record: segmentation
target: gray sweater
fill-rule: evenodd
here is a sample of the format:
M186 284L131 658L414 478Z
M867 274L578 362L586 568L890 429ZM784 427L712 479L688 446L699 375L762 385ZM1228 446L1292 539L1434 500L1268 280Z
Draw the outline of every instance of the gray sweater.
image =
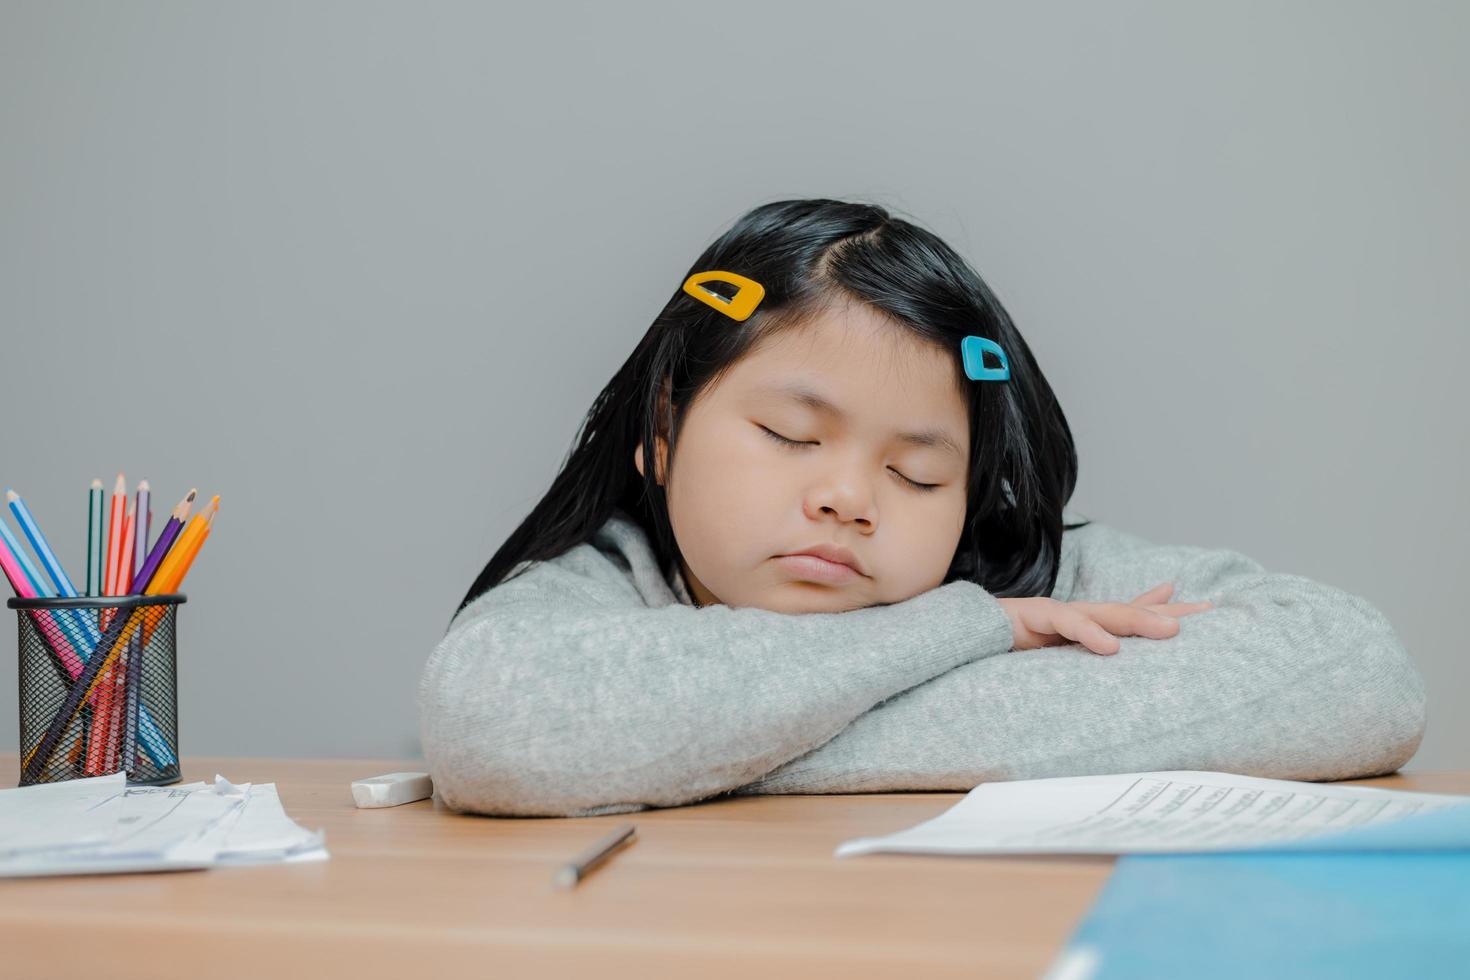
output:
M1012 652L1012 625L996 598L973 582L951 582L899 603L835 613L798 614L692 603L676 566L660 569L643 529L620 511L591 540L550 561L532 563L461 610L427 660L417 691L422 746L437 790L449 808L490 815L583 816L689 804L721 794L800 794L972 789L981 782L1153 770L1217 770L1263 777L1321 781L1389 774L1414 755L1426 727L1426 694L1421 678L1385 616L1360 597L1296 574L1273 573L1236 551L1154 543L1097 522L1066 532L1054 599L1122 603L1167 580L1176 583L1172 602L1212 601L1216 607L1180 618L1180 632L1167 639L1121 636L1118 654L1100 657L1075 644Z

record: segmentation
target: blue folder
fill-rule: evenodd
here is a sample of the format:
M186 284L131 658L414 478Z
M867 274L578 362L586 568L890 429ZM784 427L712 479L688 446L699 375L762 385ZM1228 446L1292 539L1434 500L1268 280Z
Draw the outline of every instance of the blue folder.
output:
M1201 978L1289 977L1293 980L1320 978L1470 978L1470 804L1316 838L1210 853L1128 855L1120 857L1112 875L1047 976L1049 980L1132 980L1136 978Z

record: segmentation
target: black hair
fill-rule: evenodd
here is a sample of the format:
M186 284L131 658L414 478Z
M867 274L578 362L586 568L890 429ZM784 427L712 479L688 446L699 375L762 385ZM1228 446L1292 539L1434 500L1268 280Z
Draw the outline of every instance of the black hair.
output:
M1007 312L980 276L940 238L874 204L810 198L755 206L705 249L686 273L631 355L594 400L550 489L477 575L459 609L504 580L525 561L549 560L588 540L619 507L643 527L663 569L678 554L656 465L634 466L634 449L641 444L643 461L657 461L656 438L664 437L671 465L686 407L760 341L775 332L801 323L836 302L856 299L953 355L958 382L967 393L971 435L966 521L945 581L972 580L997 597L1050 596L1061 561L1062 510L1075 488L1078 464L1073 438L1057 399ZM682 291L684 277L709 269L736 273L759 282L766 291L755 313L741 323ZM962 372L960 342L971 333L997 342L1006 355L1011 376L1005 381L970 381ZM705 286L727 297L734 289L714 280ZM987 367L999 364L987 351Z

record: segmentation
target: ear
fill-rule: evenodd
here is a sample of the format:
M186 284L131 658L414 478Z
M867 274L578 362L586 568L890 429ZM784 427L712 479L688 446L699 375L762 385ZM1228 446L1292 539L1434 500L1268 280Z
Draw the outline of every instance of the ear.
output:
M660 393L657 410L655 443L658 459L656 482L661 486L666 482L668 449L667 435L671 421L669 410L669 399L670 387L669 380L665 378ZM635 467L641 476L645 474L642 441L634 449L633 459Z

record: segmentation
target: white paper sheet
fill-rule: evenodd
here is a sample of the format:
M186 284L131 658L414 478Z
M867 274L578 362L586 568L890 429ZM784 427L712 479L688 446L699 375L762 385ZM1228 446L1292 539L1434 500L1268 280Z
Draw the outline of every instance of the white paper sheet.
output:
M891 835L846 841L835 850L838 857L881 851L952 854L1084 853L1089 854L1170 853L1239 849L1333 835L1357 828L1385 824L1470 804L1470 797L1252 777L1209 771L1162 771L1152 772L983 783L937 818Z
M10 855L37 849L105 842L112 833L111 822L101 821L89 811L117 795L124 783L122 774L34 785L20 790L0 790L0 860Z
M0 877L198 869L230 864L327 859L323 831L309 832L286 816L274 784L233 784L217 773L215 782L156 787L127 786L123 772L105 776L0 791Z
M222 864L237 864L325 859L328 855L324 845L324 832L308 833L286 815L274 783L254 785L240 815L221 845L217 860ZM217 782L224 782L224 777L216 775Z

